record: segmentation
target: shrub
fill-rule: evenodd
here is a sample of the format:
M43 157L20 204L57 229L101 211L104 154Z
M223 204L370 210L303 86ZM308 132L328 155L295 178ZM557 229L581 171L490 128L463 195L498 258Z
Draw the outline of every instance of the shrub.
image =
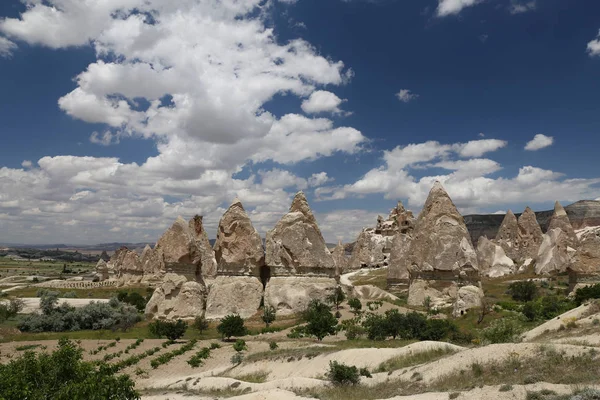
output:
M330 361L329 366L328 378L333 384L340 385L357 385L360 380L360 373L357 367L353 366L349 366L335 361Z
M508 290L513 300L521 302L525 302L532 301L535 297L537 293L537 287L534 281L529 280L525 281L514 282L510 284Z
M372 378L372 375L367 368L361 368L359 371L360 376L362 376L368 378Z
M270 324L275 321L276 317L276 310L274 307L270 306L266 306L263 308L263 312L262 319L266 326L268 328Z
M339 306L345 301L346 297L346 296L341 286L337 286L333 293L329 296L328 296L326 300L328 303L336 306L336 310L339 310Z
M0 324L6 320L14 317L23 309L24 305L23 301L18 298L14 298L16 299L12 299L7 303L0 303Z
M596 284L578 289L575 293L575 297L574 298L575 302L578 306L582 304L586 301L590 299L596 299L600 298L600 284Z
M240 352L248 349L246 343L243 339L239 339L233 344L233 348L236 352Z
M198 330L201 334L206 330L209 328L209 324L207 320L206 320L204 316L197 316L194 321L193 326L196 330Z
M161 355L155 359L151 360L151 367L154 369L158 368L159 366L167 363L175 357L182 355L187 352L191 350L196 345L197 341L195 338L178 349Z
M187 329L187 323L181 320L177 320L176 322L170 321L166 321L156 320L148 325L150 334L153 336L160 338L163 337L167 337L170 341L174 341L181 338L185 333Z
M0 398L8 400L27 399L52 399L59 400L78 399L101 400L105 399L124 400L140 399L139 395L134 389L134 382L126 375L116 376L113 368L102 362L94 363L82 361L82 349L69 340L63 338L59 340L58 349L51 354L27 352L22 356L4 365L0 364L0 394Z
M522 312L526 318L530 321L534 321L538 318L539 312L539 308L537 303L532 301L528 301L530 302L525 303L522 309Z
M244 358L242 354L241 353L237 353L233 355L230 360L232 364L237 366L238 365L242 363Z
M211 349L206 347L204 347L187 361L187 362L192 368L196 368L202 365L205 359L207 359L210 357L210 353Z
M217 331L221 334L224 339L228 339L234 336L243 336L247 334L247 330L244 324L244 320L240 316L236 314L231 314L226 316L225 316L217 327Z
M329 307L318 300L312 300L307 309L304 313L304 317L307 323L305 331L308 335L316 337L320 342L325 336L336 334L337 319L335 317L330 311Z
M483 338L493 344L498 343L507 343L514 342L520 332L520 330L516 322L512 319L505 318L498 320L494 321L490 326L482 331Z
M212 350L221 348L221 345L218 343L214 342L210 344L211 351Z
M279 347L277 343L275 341L271 341L269 344L270 351L271 350L275 350Z
M356 321L352 320L342 321L342 326L346 336L347 340L354 340L360 337L366 333L363 327L359 325Z
M362 304L358 298L352 298L348 300L348 304L354 314L358 314L362 308Z
M371 340L385 340L388 335L388 330L387 321L385 317L380 315L372 314L368 314L365 319L362 325L365 330L367 337Z
M78 297L76 292L72 291L64 293L62 297L65 298L76 298Z
M129 304L135 307L140 312L144 312L148 300L136 292L119 291L117 295L117 299L122 302Z

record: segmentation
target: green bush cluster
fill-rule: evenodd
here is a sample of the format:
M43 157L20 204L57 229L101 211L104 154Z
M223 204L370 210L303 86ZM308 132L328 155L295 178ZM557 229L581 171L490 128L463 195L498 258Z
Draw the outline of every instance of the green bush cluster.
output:
M578 306L582 304L586 301L590 299L600 299L600 284L596 284L594 285L578 289L575 294L575 299L574 297L575 302Z
M161 350L160 346L149 350L141 354L132 356L118 362L110 365L111 368L116 372L136 364L140 361L144 359L153 355Z
M182 355L187 352L191 350L196 345L197 341L195 338L178 349L161 355L155 359L151 360L151 367L154 369L158 368L159 366L167 363L171 361L175 357Z
M135 307L140 312L144 312L146 305L150 298L144 298L143 296L136 292L119 291L117 294L117 299L122 302L129 304Z
M110 348L115 347L117 343L118 342L115 341L111 342L106 345L102 345L98 347L94 350L90 351L91 356L92 355L95 355Z
M515 342L521 332L521 328L518 322L510 318L504 318L495 321L488 327L482 330L481 335L483 339L493 344L498 343L506 343Z
M537 293L537 287L534 281L529 280L527 281L522 281L514 282L509 285L508 291L514 301L525 302L532 301L536 297Z
M384 340L390 337L394 339L399 338L409 340L427 340L438 341L447 338L451 338L456 334L460 333L456 325L452 322L447 320L433 319L428 319L425 315L415 312L404 314L400 313L396 308L388 311L383 315L367 314L362 323L362 327L367 336L371 340Z
M247 330L244 324L244 320L240 316L236 314L230 314L221 319L220 323L217 327L217 331L221 334L224 339L228 339L234 336L243 336L247 334Z
M564 296L543 296L545 297L540 297L533 301L530 301L524 304L521 311L529 321L542 320L549 320L554 318L575 307L575 304Z
M188 327L187 323L180 319L176 321L167 321L157 320L153 322L148 325L149 331L152 336L160 338L161 337L167 337L170 341L174 341L181 338L185 333Z
M0 323L1 323L11 318L14 318L23 308L23 303L21 299L12 299L9 301L0 303Z
M209 358L210 356L211 349L207 347L204 347L188 360L187 362L192 368L196 368L202 365L204 361L205 360Z
M361 368L360 370L355 366L349 366L339 362L335 361L330 361L329 366L329 370L327 376L330 381L336 385L357 385L360 381L360 377L363 376L369 378L373 377L366 368Z
M233 348L236 352L240 352L248 349L246 343L243 339L239 339L233 344Z

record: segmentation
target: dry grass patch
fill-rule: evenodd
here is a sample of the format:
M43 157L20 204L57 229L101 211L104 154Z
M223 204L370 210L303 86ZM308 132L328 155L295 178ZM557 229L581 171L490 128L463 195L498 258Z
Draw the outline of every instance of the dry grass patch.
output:
M257 371L252 373L243 375L235 376L232 378L242 381L250 383L262 383L266 382L269 375L269 372L265 371Z
M434 349L407 355L396 357L381 363L375 371L376 373L390 372L409 367L427 363L438 360L452 354L456 353L458 351L448 346L442 348Z

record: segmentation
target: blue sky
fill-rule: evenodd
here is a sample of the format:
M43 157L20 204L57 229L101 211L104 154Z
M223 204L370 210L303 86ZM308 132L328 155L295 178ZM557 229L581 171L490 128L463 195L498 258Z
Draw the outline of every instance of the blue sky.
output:
M600 168L597 159L600 137L600 3L592 0L568 1L380 0L248 0L244 1L188 0L175 3L164 0L64 0L32 1L4 0L0 5L0 138L0 243L91 243L107 241L154 241L178 215L204 214L211 237L226 206L237 194L262 234L285 212L296 190L305 190L327 240L352 240L363 226L374 224L377 214L385 214L399 199L418 212L434 179L441 180L463 213L549 208L555 200L568 202L600 196Z

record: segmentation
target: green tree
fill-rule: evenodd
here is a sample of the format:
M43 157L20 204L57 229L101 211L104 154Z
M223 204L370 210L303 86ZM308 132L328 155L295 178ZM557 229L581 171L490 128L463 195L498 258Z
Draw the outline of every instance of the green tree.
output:
M204 316L197 316L194 321L193 326L196 330L198 330L201 334L206 330L209 328L209 324L207 320L206 320Z
M245 340L241 339L239 339L234 343L233 348L238 353L248 349L246 344Z
M337 361L330 361L328 375L329 380L336 385L357 385L360 380L360 372L357 367L353 366L349 366L342 363L338 363Z
M59 292L51 291L45 291L40 298L40 308L44 315L50 315L55 309L58 303L59 299Z
M276 310L274 307L270 306L266 306L263 309L262 321L265 323L267 328L269 327L271 323L275 321L276 317Z
M115 376L114 368L102 362L94 363L82 361L83 350L68 339L59 339L58 349L51 354L28 352L4 365L0 364L0 399L7 400L20 400L25 399L40 400L44 399L63 400L127 400L140 399L139 395L134 389L134 382L126 375Z
M217 331L221 334L224 339L228 339L234 336L243 336L247 334L247 330L244 324L244 320L240 316L236 314L231 314L226 316L225 316L217 327Z
M332 294L327 297L326 300L328 303L336 306L336 310L339 310L341 304L345 301L346 297L346 296L341 286L337 286Z
M387 332L387 336L391 336L394 340L395 339L402 334L406 320L405 316L398 311L398 309L392 309L385 312L385 328Z
M149 330L152 335L158 337L167 337L170 341L174 341L181 338L185 333L188 327L187 323L180 319L175 322L171 321L164 321L158 320L153 322L149 324Z
M354 297L348 300L348 304L354 314L358 314L362 308L362 304L359 299Z
M15 298L6 303L0 303L0 324L6 320L14 317L23 309L24 305L23 301L19 298Z
M337 319L335 317L331 312L329 306L320 302L319 300L312 300L307 309L304 313L304 317L307 323L306 328L307 334L314 336L320 341L326 336L336 334Z
M515 301L524 302L532 301L536 297L537 293L537 287L534 281L529 280L525 281L514 282L509 285L508 291L511 296Z

